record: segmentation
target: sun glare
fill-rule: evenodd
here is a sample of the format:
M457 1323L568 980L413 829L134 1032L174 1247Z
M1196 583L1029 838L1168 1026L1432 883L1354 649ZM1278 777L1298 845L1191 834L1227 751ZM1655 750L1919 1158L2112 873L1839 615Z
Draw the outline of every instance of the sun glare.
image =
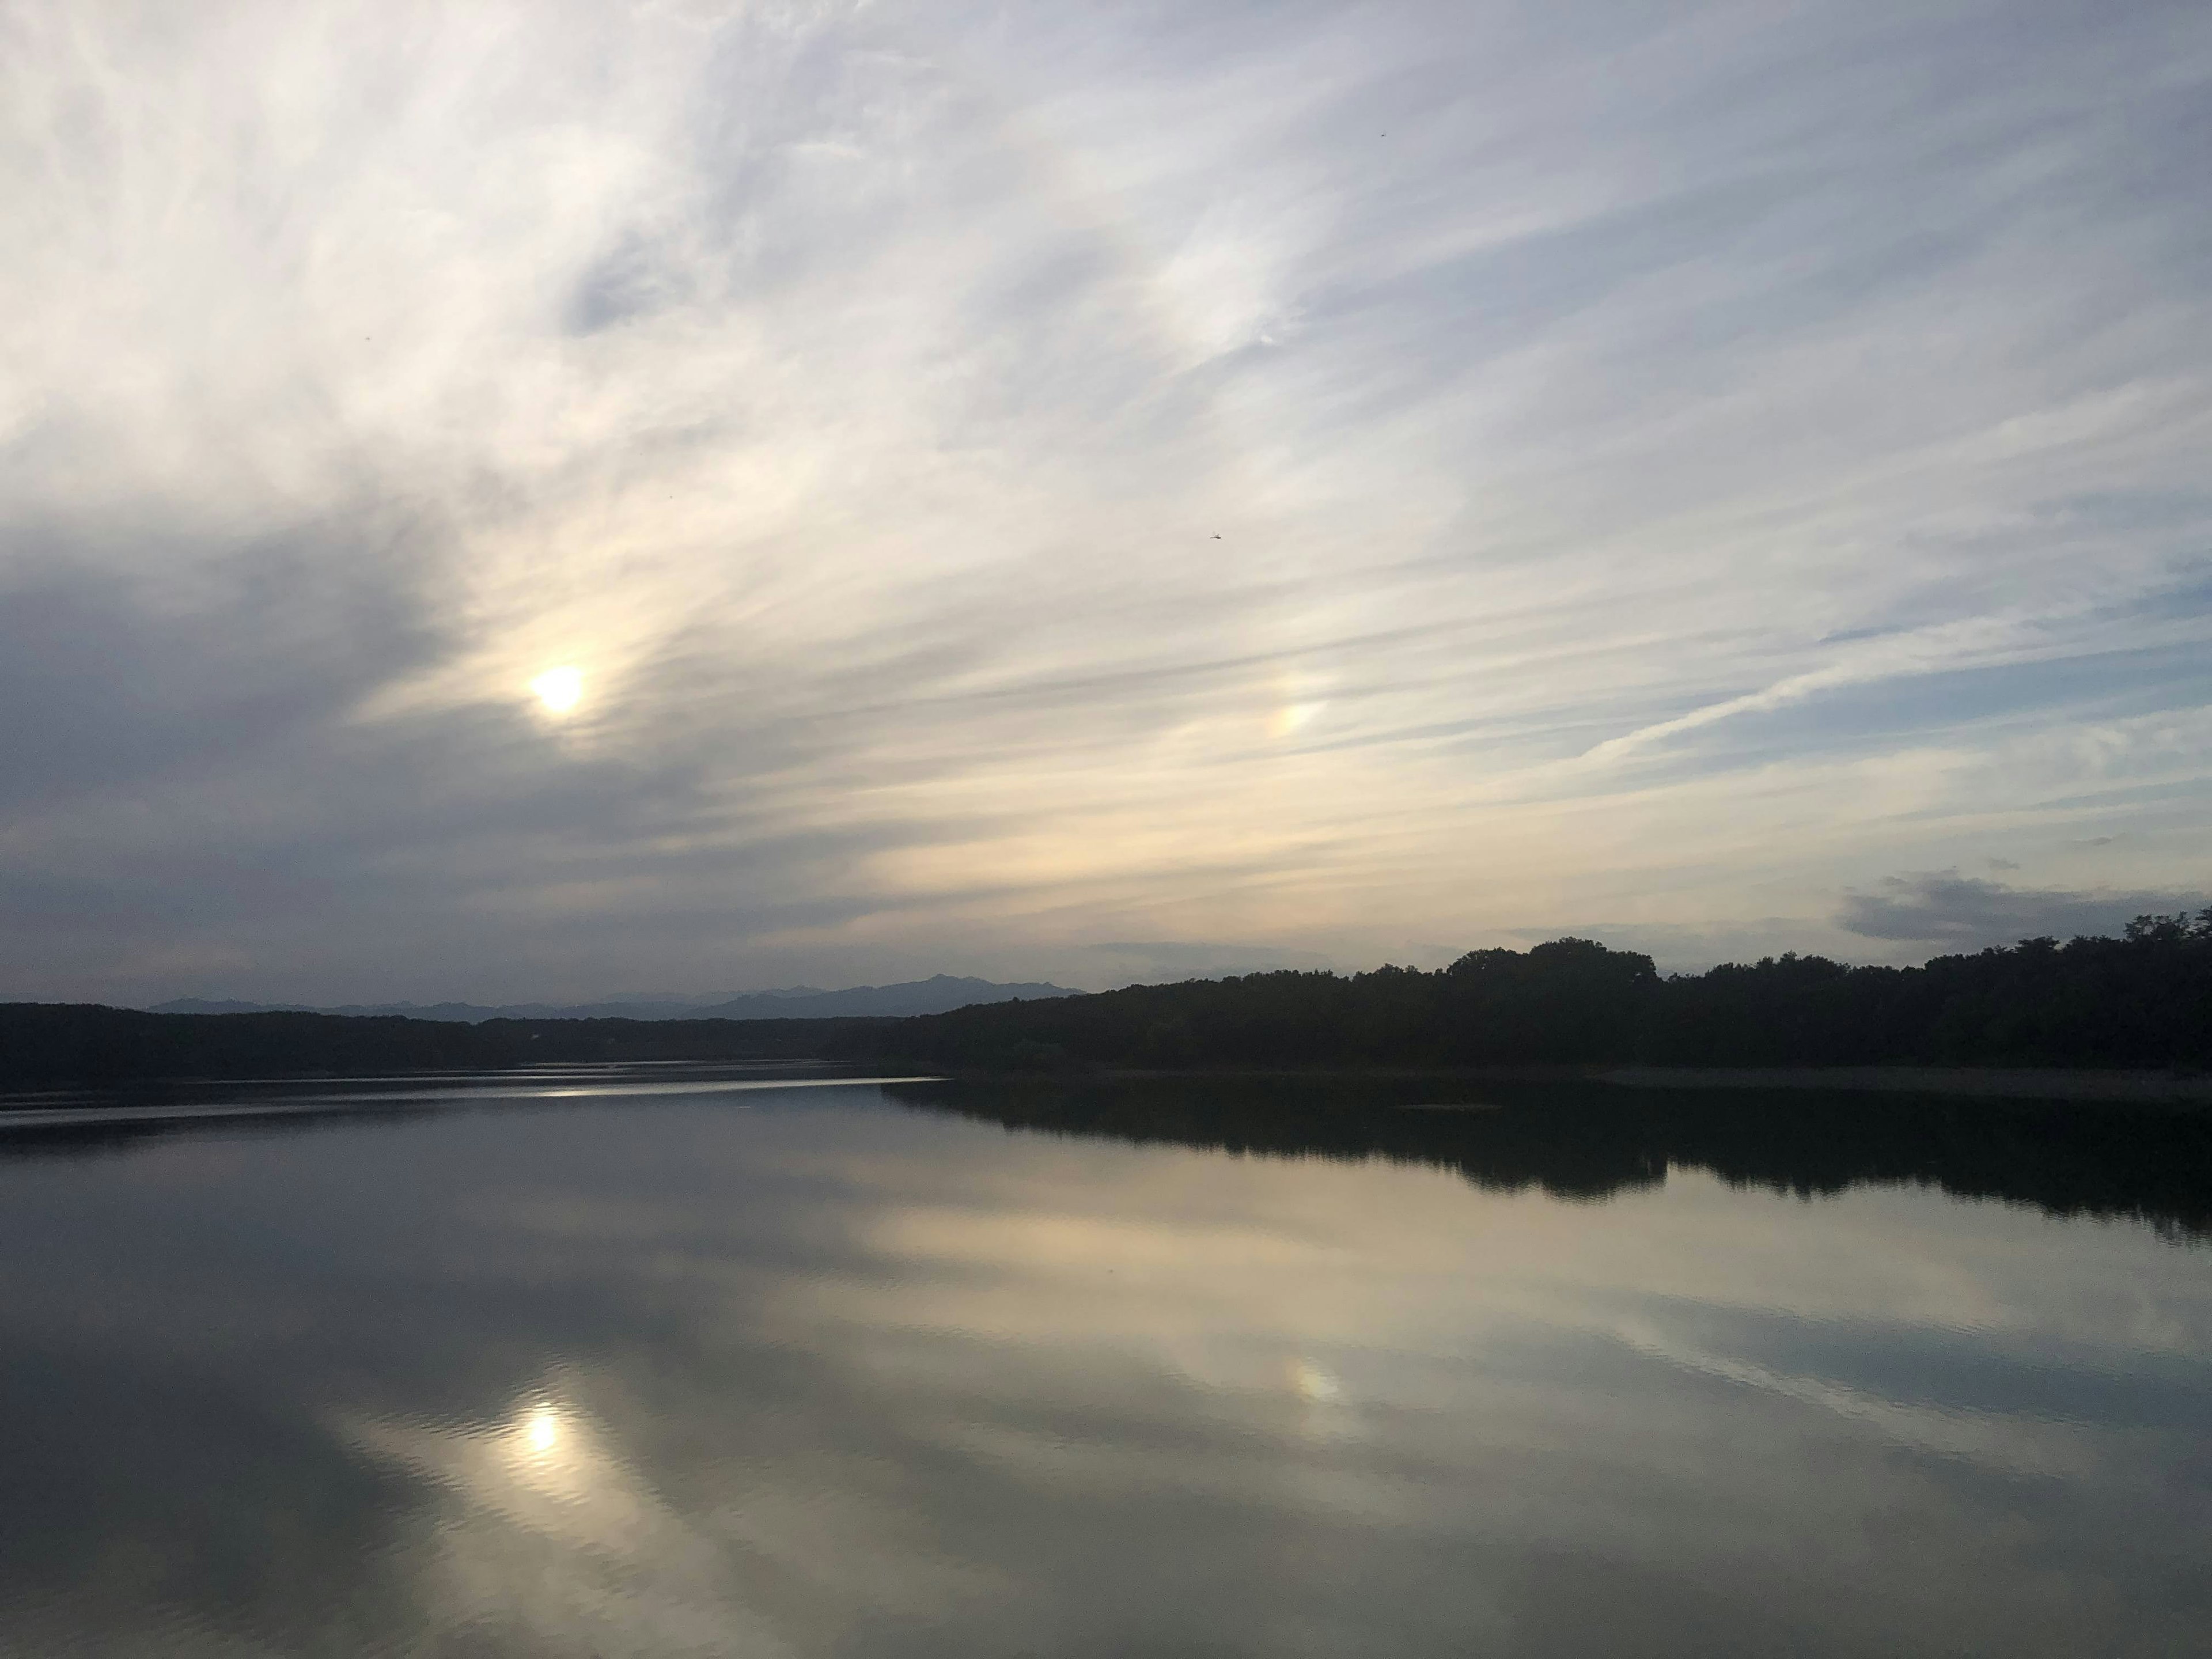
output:
M557 716L574 711L580 700L582 690L582 675L578 668L565 665L547 671L530 682L530 687L547 711Z

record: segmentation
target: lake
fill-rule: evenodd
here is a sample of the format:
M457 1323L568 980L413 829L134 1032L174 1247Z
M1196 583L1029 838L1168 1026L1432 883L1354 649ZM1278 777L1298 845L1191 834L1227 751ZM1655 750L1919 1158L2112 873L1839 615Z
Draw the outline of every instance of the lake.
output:
M1601 1094L1411 1082L867 1083L738 1069L629 1067L141 1097L96 1122L16 1115L0 1148L0 1653L210 1655L1281 1656L2166 1655L2203 1650L2212 1587L2212 1131L2203 1118L1899 1100Z

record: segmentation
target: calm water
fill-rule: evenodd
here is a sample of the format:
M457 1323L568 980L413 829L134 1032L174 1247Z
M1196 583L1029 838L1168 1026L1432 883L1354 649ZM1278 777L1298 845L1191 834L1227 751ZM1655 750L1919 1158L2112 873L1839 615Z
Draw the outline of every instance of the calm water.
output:
M2212 1612L2212 1132L2185 1120L2062 1117L1901 1103L1524 1098L1485 1112L1407 1085L1335 1093L1279 1085L746 1087L611 1073L502 1086L611 1091L439 1106L418 1084L391 1111L0 1133L0 1652L167 1655L2106 1655L2201 1652Z

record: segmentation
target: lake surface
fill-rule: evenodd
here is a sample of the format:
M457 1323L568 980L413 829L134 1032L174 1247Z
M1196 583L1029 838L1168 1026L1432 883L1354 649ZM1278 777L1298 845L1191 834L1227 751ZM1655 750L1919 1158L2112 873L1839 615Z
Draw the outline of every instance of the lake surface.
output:
M0 1652L13 1655L1649 1655L2172 1654L2203 1650L2212 1607L2212 1132L2202 1120L1926 1103L1493 1093L1400 1084L882 1085L636 1069L192 1095L198 1117L0 1127Z

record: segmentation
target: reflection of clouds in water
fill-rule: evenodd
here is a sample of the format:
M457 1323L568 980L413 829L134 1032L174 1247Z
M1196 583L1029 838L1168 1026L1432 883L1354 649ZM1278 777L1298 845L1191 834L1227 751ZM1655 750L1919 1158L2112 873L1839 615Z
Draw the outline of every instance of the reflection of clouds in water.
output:
M2212 1313L2202 1260L2133 1228L2087 1226L1900 1190L1803 1204L1692 1176L1597 1206L1482 1190L1436 1170L1050 1139L919 1115L869 1113L817 1094L818 1109L737 1111L685 1097L189 1142L112 1166L60 1172L43 1209L0 1206L0 1247L80 1240L64 1278L0 1303L15 1336L49 1294L56 1332L90 1304L131 1310L111 1340L240 1370L240 1392L353 1407L334 1421L379 1514L345 1541L340 1589L369 1561L416 1650L532 1655L836 1652L848 1659L942 1653L1656 1651L1530 1631L1632 1601L1649 1633L1671 1615L1619 1587L1710 1586L1717 1645L1763 1650L1746 1610L1786 1605L1793 1632L1920 1629L1930 1647L2036 1646L2101 1627L2073 1594L2086 1575L2164 1605L2135 1547L2185 1516L2144 1480L2174 1465L2194 1370L2134 1400L2140 1422L2039 1423L2021 1367L2126 1365L2154 1334L2182 1364ZM318 1243L314 1252L124 1253L91 1191L135 1215L164 1191L177 1212ZM327 1318L332 1276L392 1297L403 1319ZM275 1316L210 1355L215 1296ZM281 1510L310 1481L289 1464L250 1498ZM0 1650L24 1633L0 1595Z
M2104 1472L2106 1463L2092 1443L2093 1431L2084 1425L2037 1420L2013 1413L1987 1413L1967 1408L1909 1404L1820 1376L1789 1373L1744 1358L1701 1351L1668 1336L1655 1325L1636 1321L1613 1332L1626 1346L1682 1370L1717 1378L1818 1409L1869 1429L1899 1449L1947 1457L2001 1473L2085 1480Z
M1458 1176L1430 1170L1304 1160L1234 1159L1157 1148L1085 1147L1079 1160L1040 1136L969 1162L851 1160L844 1169L853 1257L804 1284L798 1312L882 1328L948 1328L1009 1344L1086 1344L1147 1355L1204 1387L1260 1390L1280 1386L1282 1355L1358 1354L1376 1389L1415 1389L1424 1404L1444 1404L1396 1358L1440 1355L1479 1358L1492 1331L1523 1324L1613 1336L1628 1304L1674 1314L1718 1309L1896 1328L2044 1336L2075 1343L2190 1352L2212 1341L2212 1307L2161 1293L2112 1297L2115 1260L2139 1261L2172 1280L2182 1260L2137 1230L2059 1226L2022 1212L1929 1202L1914 1192L1871 1190L1789 1206L1780 1234L1772 1196L1680 1170L1662 1187L1593 1206L1561 1205L1537 1192L1472 1195Z

